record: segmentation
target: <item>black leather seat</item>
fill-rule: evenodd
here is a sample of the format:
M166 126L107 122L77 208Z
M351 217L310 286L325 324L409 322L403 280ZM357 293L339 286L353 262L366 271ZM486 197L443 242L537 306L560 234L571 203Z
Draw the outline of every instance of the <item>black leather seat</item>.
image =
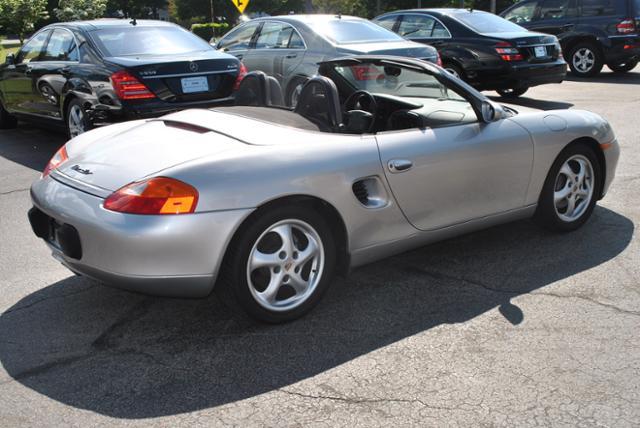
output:
M275 77L267 76L264 72L258 71L254 71L247 74L243 79L235 95L235 105L240 106L260 106L264 107L273 106L284 106L284 100L281 87Z
M315 76L306 82L301 91L296 105L294 111L317 125L322 132L338 132L342 127L342 115L338 91L334 82L328 78L323 76Z

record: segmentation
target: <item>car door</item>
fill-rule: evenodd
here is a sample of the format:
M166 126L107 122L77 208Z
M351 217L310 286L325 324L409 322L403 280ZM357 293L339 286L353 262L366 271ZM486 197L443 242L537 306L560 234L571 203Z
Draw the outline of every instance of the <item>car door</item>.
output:
M576 0L542 0L539 4L538 14L536 14L528 27L529 30L552 34L558 36L573 30L577 16Z
M38 95L34 100L34 107L38 114L54 119L61 119L61 113L60 102L62 91L73 69L79 63L79 56L76 41L72 31L57 27L52 33L46 45L42 59L32 68L32 77L34 81L34 87Z
M394 196L407 219L419 230L434 230L523 207L533 161L533 144L528 134L524 129L508 119L501 119L488 123L472 119L459 124L421 129L383 132L376 135L384 170ZM442 115L444 110L435 112Z
M244 63L245 57L249 51L256 31L261 23L257 22L248 22L237 27L222 38L216 46L216 49L221 50L235 56ZM253 71L250 68L249 71Z
M540 0L526 0L519 3L501 14L502 17L525 28L530 29L533 21L537 15Z
M282 85L287 79L302 62L306 51L306 47L302 38L295 28L287 23L276 21L266 21L260 29L255 42L255 46L250 54L247 67L262 71L277 78Z
M43 30L32 37L20 50L15 58L15 63L6 67L4 72L3 81L3 92L7 109L13 112L29 114L35 112L34 103L38 100L38 96L34 87L33 70L41 59L47 40L51 33L51 30Z

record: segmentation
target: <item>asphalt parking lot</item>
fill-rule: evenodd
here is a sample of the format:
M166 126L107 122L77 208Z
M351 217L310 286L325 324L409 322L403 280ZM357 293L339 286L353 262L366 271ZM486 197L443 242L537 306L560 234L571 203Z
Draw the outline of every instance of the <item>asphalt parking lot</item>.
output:
M279 326L257 325L233 313L213 296L203 300L180 300L148 297L106 287L70 273L50 257L45 245L32 234L25 215L30 205L28 187L65 138L24 124L17 130L0 131L0 419L2 426L81 426L118 425L207 426L227 425L260 426L638 426L640 413L640 247L635 229L640 225L640 68L622 77L609 72L589 81L573 81L531 89L514 107L587 109L601 114L611 122L623 149L616 179L585 228L567 235L549 234L525 220L432 245L358 269L347 278L337 278L326 298L312 313L299 321Z

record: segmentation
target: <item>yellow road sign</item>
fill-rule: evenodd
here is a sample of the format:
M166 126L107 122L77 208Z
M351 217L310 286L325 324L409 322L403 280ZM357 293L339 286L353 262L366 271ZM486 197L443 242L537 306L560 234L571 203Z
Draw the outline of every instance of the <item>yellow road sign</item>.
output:
M239 11L242 14L249 3L250 0L231 0L232 2Z

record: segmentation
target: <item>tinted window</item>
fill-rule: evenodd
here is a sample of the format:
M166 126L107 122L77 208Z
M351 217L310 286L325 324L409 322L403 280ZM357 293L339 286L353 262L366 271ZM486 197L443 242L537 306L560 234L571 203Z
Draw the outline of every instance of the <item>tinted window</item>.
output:
M528 23L532 21L534 17L538 3L536 2L528 2L514 8L505 14L504 18L511 22L518 24L523 24Z
M22 48L17 56L16 63L27 63L37 61L39 61L45 43L50 32L51 31L44 31L39 33L26 43Z
M197 36L181 28L172 26L162 27L131 26L127 27L101 28L91 33L92 37L102 52L108 56L158 55L171 55L212 49L211 46Z
M498 16L485 12L476 11L468 13L456 13L451 15L478 33L489 33L512 32L519 32L526 31L524 28Z
M404 39L394 33L368 21L362 20L335 19L328 21L316 21L309 24L315 31L337 44L377 42L388 41L400 41Z
M387 16L374 20L375 23L388 30L392 30L394 25L396 21L397 16Z
M607 16L616 14L616 9L615 5L614 0L582 0L581 16ZM624 11L620 11L620 13L625 13Z
M436 20L424 15L404 15L400 23L397 33L404 37L419 38L424 38L431 37L432 31Z
M443 25L436 21L433 29L431 37L436 38L450 38L451 36L450 32L446 29Z
M293 31L289 44L289 48L296 49L301 49L305 48L304 42L303 41L300 35L295 31Z
M277 49L288 48L291 37L294 32L293 28L287 24L272 22L266 22L262 28L256 42L256 48L267 49Z
M58 29L53 31L52 35L47 44L47 45L42 61L78 61L78 51L73 36L69 31Z
M239 27L229 33L218 43L217 48L231 51L248 49L250 43L253 35L259 23L251 23Z
M568 17L575 16L575 12L574 9L570 9L569 0L544 0L542 3L540 8L539 19L543 20L547 20L558 19Z

